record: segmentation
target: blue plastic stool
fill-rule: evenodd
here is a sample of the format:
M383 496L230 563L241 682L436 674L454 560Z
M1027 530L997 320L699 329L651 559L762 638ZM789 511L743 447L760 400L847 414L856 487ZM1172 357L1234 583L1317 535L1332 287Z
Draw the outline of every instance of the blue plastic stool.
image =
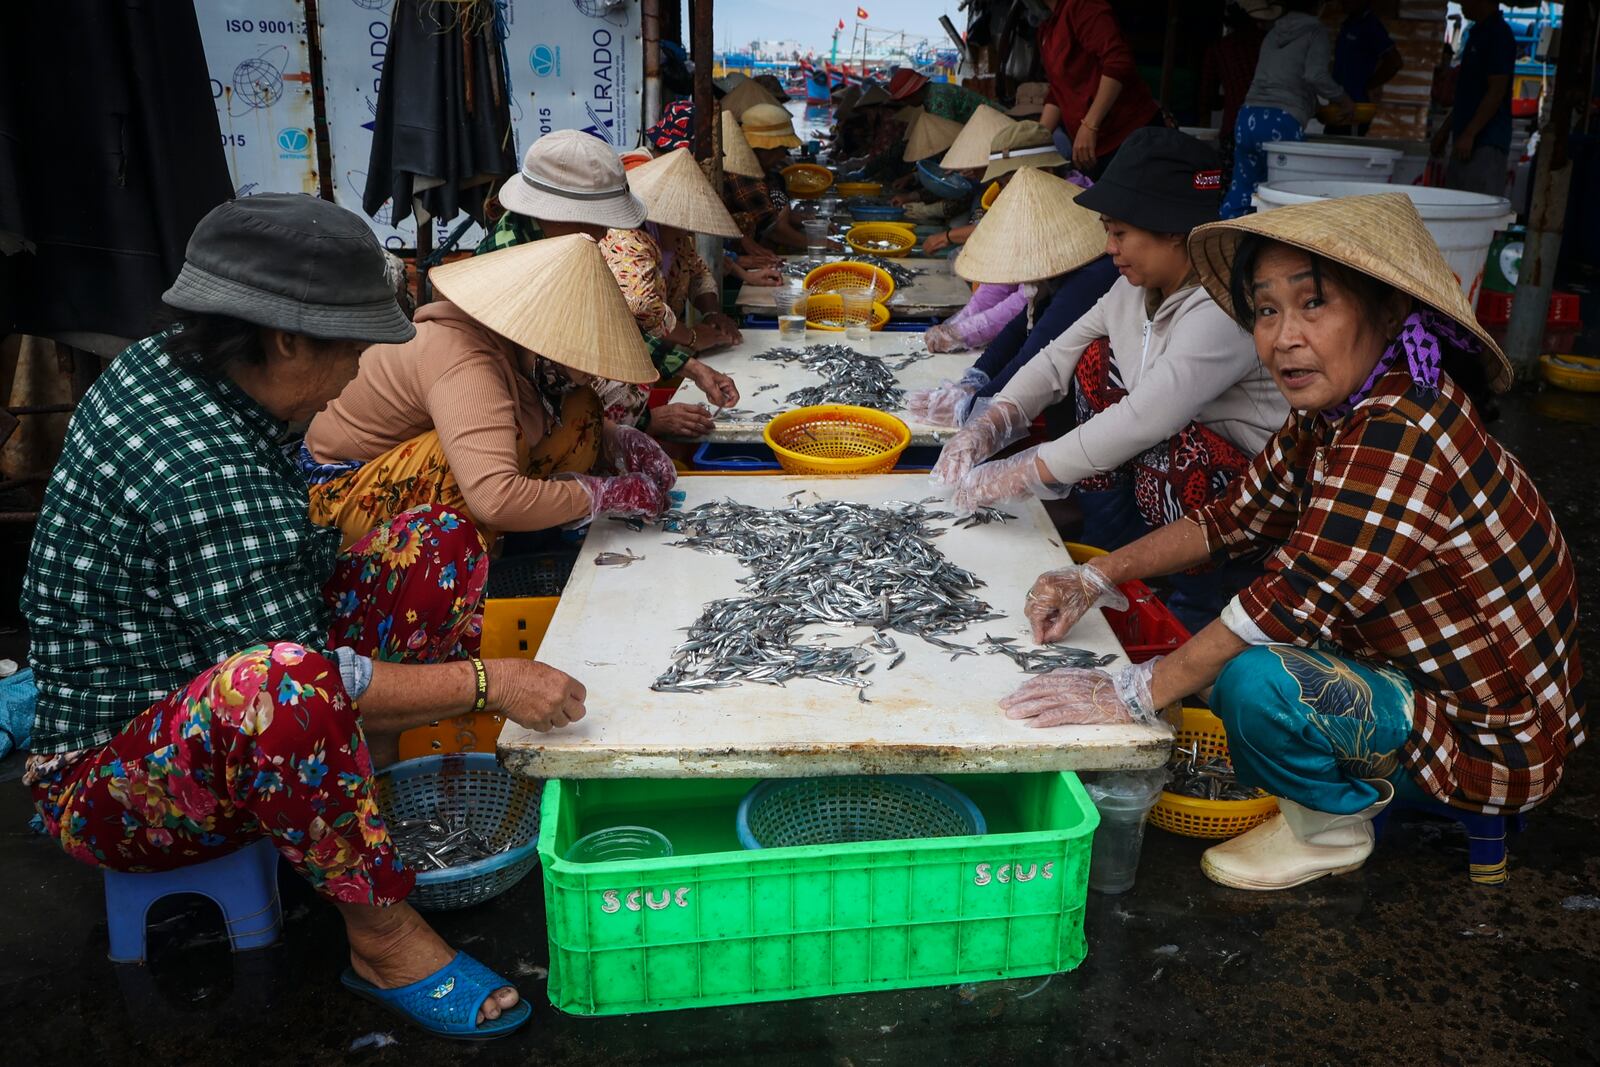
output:
M150 906L163 897L179 894L199 894L219 905L234 952L269 946L279 940L282 917L277 881L278 853L270 839L264 837L226 856L168 872L142 873L103 871L110 944L108 956L112 962L144 962L146 955L146 917Z
M1508 873L1505 841L1509 831L1520 832L1525 826L1525 818L1521 813L1505 816L1494 816L1465 811L1439 803L1419 803L1397 799L1374 820L1376 834L1381 836L1391 815L1401 811L1416 811L1449 819L1459 824L1467 832L1469 847L1469 877L1472 883L1483 885L1499 885L1508 882Z

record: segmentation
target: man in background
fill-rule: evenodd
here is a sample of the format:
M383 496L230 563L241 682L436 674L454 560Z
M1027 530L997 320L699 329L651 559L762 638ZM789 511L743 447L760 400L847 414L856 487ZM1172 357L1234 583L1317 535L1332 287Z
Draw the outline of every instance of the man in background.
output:
M1453 109L1432 140L1434 155L1443 154L1448 143L1450 151L1444 184L1450 188L1499 196L1505 195L1511 134L1510 89L1516 55L1515 39L1494 0L1461 0L1462 12L1471 22L1461 54Z
M1382 88L1403 68L1403 58L1376 12L1372 0L1343 0L1342 7L1346 13L1335 44L1333 74L1355 104L1376 102L1381 98ZM1331 126L1325 131L1330 134L1366 136L1371 124L1370 120L1357 125Z

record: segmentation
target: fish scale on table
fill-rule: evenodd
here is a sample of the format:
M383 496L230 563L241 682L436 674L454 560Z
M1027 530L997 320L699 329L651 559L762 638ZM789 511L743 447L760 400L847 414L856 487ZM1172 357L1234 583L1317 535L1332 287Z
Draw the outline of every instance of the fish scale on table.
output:
M886 670L899 665L906 656L889 632L915 636L956 655L977 653L970 647L943 640L975 623L1004 617L973 593L984 584L971 572L952 564L931 542L941 532L929 524L954 517L947 512L928 509L932 500L873 505L827 500L802 506L772 509L720 500L662 516L663 528L688 535L672 544L733 555L751 572L739 581L744 595L711 601L687 629L687 638L672 651L672 664L651 687L657 691L694 693L751 682L781 686L791 679L805 678L857 689L862 700L878 655L891 657ZM805 626L817 623L843 623L874 627L874 632L852 647L797 643Z

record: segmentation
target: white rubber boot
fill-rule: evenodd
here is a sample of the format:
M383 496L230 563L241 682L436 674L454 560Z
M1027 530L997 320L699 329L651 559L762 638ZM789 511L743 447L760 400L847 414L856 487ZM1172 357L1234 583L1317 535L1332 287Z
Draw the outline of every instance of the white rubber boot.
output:
M1379 801L1355 814L1339 815L1314 811L1280 797L1279 813L1249 832L1209 848L1202 856L1202 868L1207 877L1221 885L1248 890L1276 890L1297 886L1327 875L1342 874L1359 869L1373 850L1375 836L1372 821L1394 797L1393 785L1381 779L1368 781L1381 792Z

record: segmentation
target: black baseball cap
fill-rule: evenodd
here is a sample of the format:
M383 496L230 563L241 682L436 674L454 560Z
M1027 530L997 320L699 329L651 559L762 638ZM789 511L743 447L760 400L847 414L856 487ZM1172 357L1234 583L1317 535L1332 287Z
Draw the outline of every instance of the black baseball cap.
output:
M1077 198L1078 205L1110 218L1153 232L1184 234L1204 223L1217 220L1221 205L1221 159L1216 151L1201 141L1178 130L1164 127L1145 127L1137 130L1121 144L1101 178Z
M398 307L394 285L387 276L384 254L367 222L349 210L306 194L265 193L220 204L200 220L188 242L183 268L162 300L171 307L198 313L225 315L265 327L318 338L390 343L408 342L416 330Z

